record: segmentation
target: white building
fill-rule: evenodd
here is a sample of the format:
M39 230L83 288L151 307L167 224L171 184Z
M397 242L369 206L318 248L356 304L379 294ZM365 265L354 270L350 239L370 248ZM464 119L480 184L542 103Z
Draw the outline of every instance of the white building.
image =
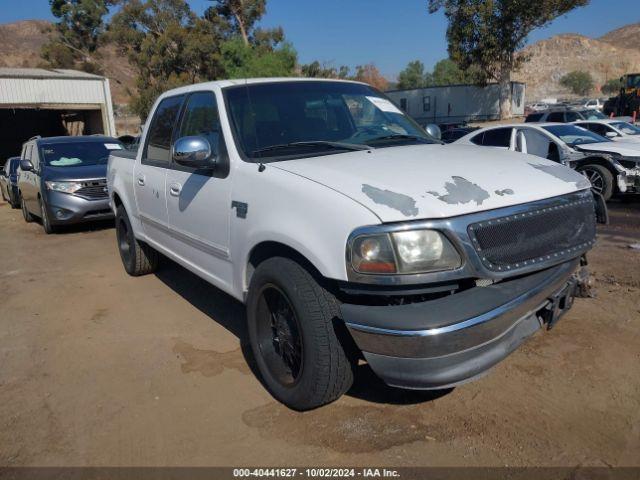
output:
M95 134L116 135L111 97L108 78L72 70L55 70L12 68L0 68L0 164L7 158L20 153L22 143L33 136L84 135Z
M396 104L400 108L421 124L435 123L440 124L459 123L467 121L492 120L498 119L500 115L499 94L499 84L490 84L484 87L473 85L462 85L438 86L416 89L390 91L386 93ZM525 102L525 83L511 82L512 96L512 115L523 115Z

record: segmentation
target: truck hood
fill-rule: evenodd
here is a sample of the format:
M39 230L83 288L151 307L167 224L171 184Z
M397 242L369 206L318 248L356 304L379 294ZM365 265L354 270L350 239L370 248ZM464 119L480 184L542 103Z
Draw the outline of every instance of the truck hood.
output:
M616 153L625 156L640 156L640 144L629 142L620 141L616 142L602 142L587 144L580 144L575 147L577 150L585 152Z
M105 179L107 174L107 164L101 164L97 165L73 166L61 167L55 167L49 166L45 167L43 174L45 180L68 181L80 181L98 179Z
M443 218L524 203L565 194L591 187L585 177L562 165L530 155L474 146L433 144L384 148L272 163L273 167L295 174L326 186L351 198L376 214L382 222L390 222L432 218Z

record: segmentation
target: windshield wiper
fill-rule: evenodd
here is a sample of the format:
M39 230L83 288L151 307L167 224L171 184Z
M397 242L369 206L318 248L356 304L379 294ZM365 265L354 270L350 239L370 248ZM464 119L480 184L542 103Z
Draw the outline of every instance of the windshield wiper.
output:
M400 134L393 134L373 138L367 140L369 143L385 141L407 140L418 141L425 143L433 143L429 139L422 137L414 135Z
M298 142L290 142L292 143L274 145L258 149L252 152L252 156L260 155L272 151L290 149L301 147L326 147L334 149L353 151L370 150L372 147L362 144L354 144L341 142L323 141L302 141Z

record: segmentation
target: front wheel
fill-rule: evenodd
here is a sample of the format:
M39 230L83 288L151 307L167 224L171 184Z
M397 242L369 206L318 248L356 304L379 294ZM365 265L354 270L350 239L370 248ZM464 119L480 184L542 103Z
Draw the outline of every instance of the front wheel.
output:
M39 202L41 214L41 218L43 229L46 234L51 234L55 232L55 227L51 224L49 216L48 211L44 202L41 198Z
M141 242L136 239L129 219L126 211L122 205L117 208L116 215L116 234L120 256L124 267L127 273L132 276L139 276L151 273L156 270L159 260L159 253L145 243Z
M601 195L606 202L612 197L614 189L613 175L611 173L608 169L600 165L595 164L591 164L578 168L577 170L584 175L585 175L590 182L593 190Z
M334 329L334 322L339 321L339 308L336 298L321 286L305 268L289 258L274 257L265 261L258 266L251 280L247 302L248 329L251 346L260 372L267 388L275 398L291 408L300 411L312 409L336 400L349 389L353 381L353 366Z
M34 221L33 215L30 213L27 207L25 200L21 194L20 199L22 212L25 222L30 223Z

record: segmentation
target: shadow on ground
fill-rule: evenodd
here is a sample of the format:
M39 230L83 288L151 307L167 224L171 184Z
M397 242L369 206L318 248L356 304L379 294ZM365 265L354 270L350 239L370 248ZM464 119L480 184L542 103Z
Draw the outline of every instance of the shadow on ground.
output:
M263 383L255 362L249 342L247 327L245 308L243 304L200 278L171 260L163 257L160 268L155 274L162 282L211 319L222 326L239 339L243 355L253 374ZM424 391L406 390L390 387L383 383L373 372L367 364L361 362L356 368L356 373L354 383L347 395L375 403L405 405L421 403L437 399L449 393L452 389L432 391Z

